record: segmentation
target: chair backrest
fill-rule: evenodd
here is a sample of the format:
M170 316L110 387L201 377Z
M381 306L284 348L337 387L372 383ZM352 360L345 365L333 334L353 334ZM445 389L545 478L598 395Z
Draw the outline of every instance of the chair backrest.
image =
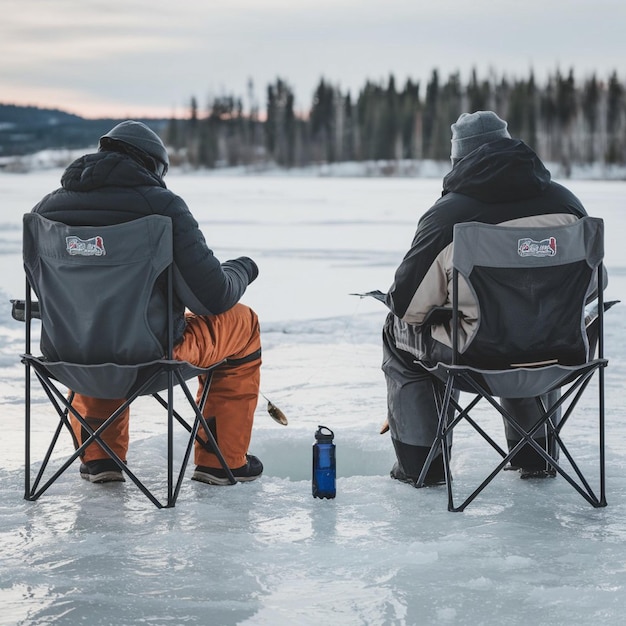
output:
M604 252L603 241L603 221L598 218L585 217L569 225L526 228L492 225L474 222L454 225L453 271L463 276L478 303L478 322L475 332L468 340L458 362L482 368L495 369L530 363L557 362L564 365L579 365L588 359L589 346L585 330L585 303L597 287Z
M168 321L168 300L165 290L155 287L172 261L172 227L170 218L155 215L112 226L70 226L49 220L37 214L28 213L23 218L23 259L29 282L38 297L41 311L41 352L47 360L89 365L109 363L131 365L162 358L167 348Z

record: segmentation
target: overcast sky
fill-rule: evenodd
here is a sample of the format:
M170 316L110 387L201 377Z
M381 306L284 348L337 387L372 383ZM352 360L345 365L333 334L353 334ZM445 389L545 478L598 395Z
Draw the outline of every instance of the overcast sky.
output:
M367 79L386 82L391 72L400 86L408 77L421 82L422 89L435 67L444 79L458 69L464 82L474 67L482 78L492 71L498 76L527 77L532 68L538 83L558 69L567 74L572 67L579 82L594 73L603 80L615 70L622 81L626 72L626 1L620 0L187 0L0 0L0 102L58 108L89 117L165 116L186 114L192 95L203 109L213 95L232 94L247 99L249 78L253 80L255 97L264 107L266 86L280 76L294 89L298 109L309 109L314 89L322 77L356 95Z

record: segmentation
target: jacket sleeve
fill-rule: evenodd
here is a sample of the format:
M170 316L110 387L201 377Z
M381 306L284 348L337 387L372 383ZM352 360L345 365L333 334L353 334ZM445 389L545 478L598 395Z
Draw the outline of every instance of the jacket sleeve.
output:
M386 303L393 314L409 324L421 324L432 307L445 305L448 295L448 278L446 266L452 240L452 226L440 220L441 211L436 211L437 204L420 219L411 247L395 272L394 281L387 294Z
M192 312L203 315L214 315L227 311L239 301L248 286L258 275L257 265L251 258L241 257L221 263L208 246L197 222L182 199L175 195L176 211L170 213L172 217L174 245L175 281L177 295Z

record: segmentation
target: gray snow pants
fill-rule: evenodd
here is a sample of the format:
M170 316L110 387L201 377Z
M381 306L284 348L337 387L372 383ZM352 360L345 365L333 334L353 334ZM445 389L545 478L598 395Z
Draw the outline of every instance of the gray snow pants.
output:
M432 386L437 385L443 388L443 383L427 371L412 354L397 347L394 332L393 315L389 314L383 330L383 358L382 369L385 375L387 390L388 421L392 440L399 465L408 476L418 475L437 432L438 415ZM500 403L515 419L518 425L527 430L535 424L540 415L536 398L501 398ZM530 469L544 467L543 461L530 446L524 446L514 459L514 464ZM420 352L435 352L439 360L448 348L430 338L430 330L427 337L415 332L415 341L421 344L416 348ZM503 419L508 447L512 449L522 437ZM553 404L559 397L559 391L555 391L542 398L547 405ZM545 436L543 429L539 429L534 437L540 445L545 446Z

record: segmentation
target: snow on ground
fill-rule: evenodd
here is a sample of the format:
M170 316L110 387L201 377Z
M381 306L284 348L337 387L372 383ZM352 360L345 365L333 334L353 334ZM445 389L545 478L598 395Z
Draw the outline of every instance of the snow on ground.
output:
M621 623L626 607L626 430L622 417L626 348L626 321L620 304L607 315L607 430L608 508L594 510L561 479L523 482L512 472L503 473L464 513L448 513L443 488L415 490L387 477L394 458L388 435L377 434L385 413L385 388L380 366L380 330L385 314L380 303L348 294L388 286L395 268L410 244L418 216L440 193L439 179L170 176L167 184L186 199L220 259L248 254L258 261L261 273L244 298L261 316L264 341L263 391L291 420L287 428L274 423L259 402L251 450L263 460L266 470L259 482L218 489L185 480L176 509L158 511L130 483L98 486L81 481L74 466L36 503L23 501L23 371L17 356L23 348L22 327L10 319L8 299L24 293L20 256L21 215L58 183L59 169L22 175L0 174L0 360L3 409L0 445L0 625L157 625L162 624L261 625L568 624ZM625 293L626 257L622 244L624 183L579 181L569 184L593 213L607 220L607 263L612 280L606 297L619 298ZM133 413L129 463L158 488L164 487L164 428L154 404L143 398ZM338 463L337 499L324 501L311 498L311 446L318 423L334 429ZM453 469L458 489L477 484L494 458L464 430L455 439ZM595 426L589 398L569 426L570 441L593 476ZM50 414L38 412L34 438L40 447ZM501 436L501 424L485 411L486 424ZM46 406L37 392L37 409Z

